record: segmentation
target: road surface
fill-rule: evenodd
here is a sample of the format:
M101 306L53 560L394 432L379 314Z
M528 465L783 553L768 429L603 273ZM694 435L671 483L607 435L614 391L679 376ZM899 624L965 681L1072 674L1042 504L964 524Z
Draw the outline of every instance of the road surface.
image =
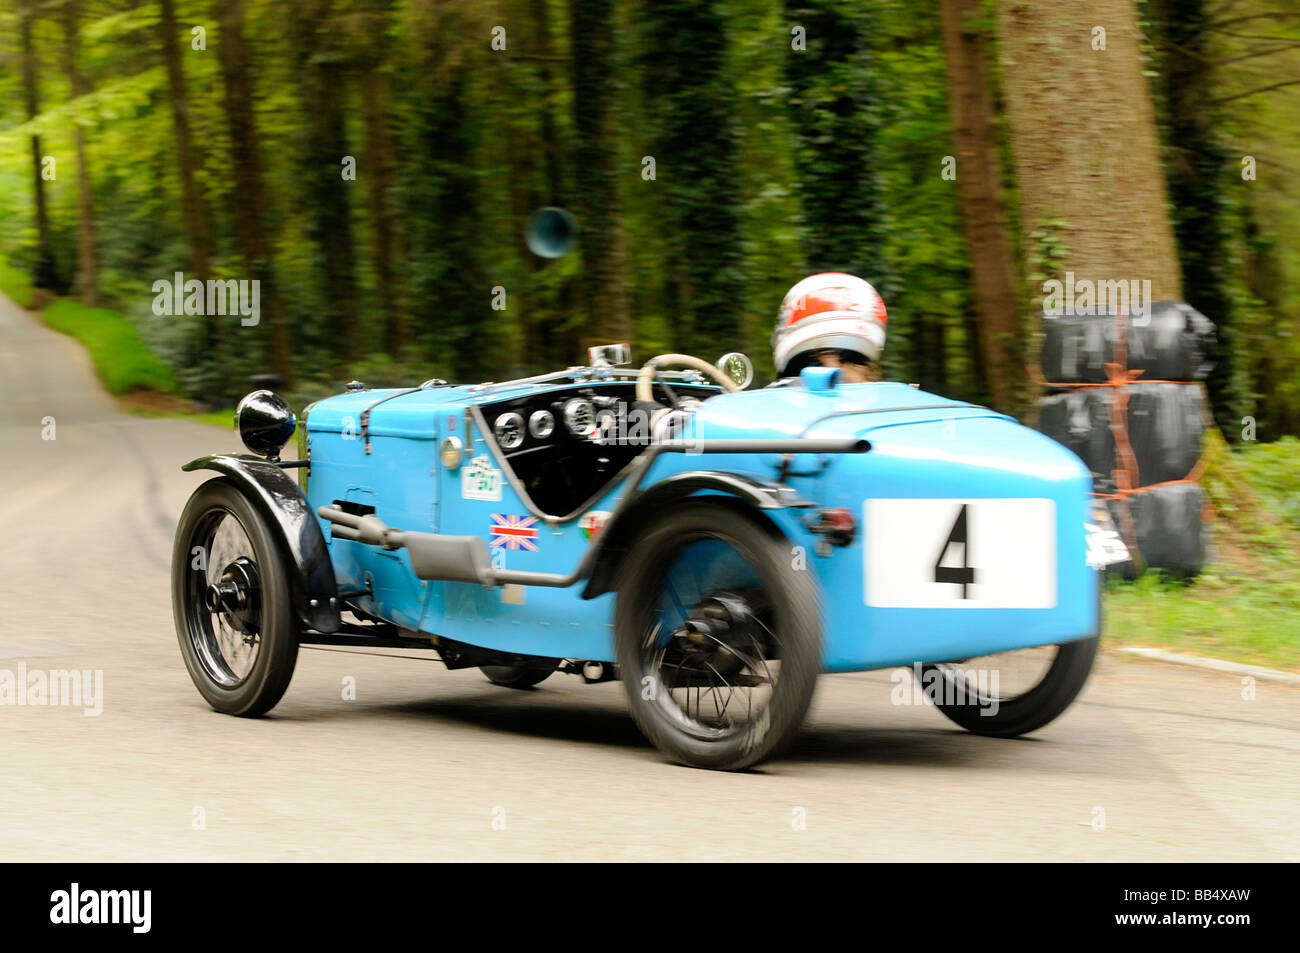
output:
M4 860L977 860L1300 860L1300 690L1261 682L1248 700L1239 678L1104 656L1079 702L1058 721L1026 740L990 740L962 733L929 706L894 705L890 671L823 677L807 727L789 756L746 774L712 773L669 765L635 730L618 684L588 686L558 674L530 693L496 688L475 671L448 672L438 663L304 649L285 700L265 719L245 720L213 713L194 690L180 658L171 616L168 571L175 522L188 494L206 476L180 472L179 464L205 452L237 449L235 435L194 422L123 415L100 389L83 350L0 296L0 672L102 671L102 712L71 706L0 705L0 853ZM355 679L356 700L343 698L348 678Z

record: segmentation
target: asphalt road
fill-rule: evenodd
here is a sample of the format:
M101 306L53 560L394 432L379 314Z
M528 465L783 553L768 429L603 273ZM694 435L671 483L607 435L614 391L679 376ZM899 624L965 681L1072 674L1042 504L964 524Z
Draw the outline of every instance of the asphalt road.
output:
M98 387L85 352L0 296L0 672L77 669L103 672L102 713L88 716L81 707L0 704L0 858L8 860L296 859L310 860L740 860L1300 860L1300 690L1262 682L1247 701L1239 678L1104 656L1079 702L1059 720L1028 739L1001 742L965 734L930 707L893 705L889 671L823 677L805 733L788 756L747 774L712 773L670 765L638 735L618 684L586 686L573 676L555 676L530 693L493 687L475 671L448 672L435 662L302 650L293 684L276 710L258 721L222 716L208 709L188 680L174 636L168 587L169 555L177 515L202 475L181 473L180 463L208 451L235 449L236 437L194 422L124 416ZM342 699L347 677L356 679L356 700Z

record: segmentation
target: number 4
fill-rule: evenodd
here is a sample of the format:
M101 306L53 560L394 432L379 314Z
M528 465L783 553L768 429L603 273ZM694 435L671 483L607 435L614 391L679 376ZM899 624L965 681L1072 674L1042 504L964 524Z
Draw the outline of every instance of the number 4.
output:
M967 504L962 504L948 535L940 549L933 567L933 581L937 583L951 583L961 585L961 599L969 599L968 587L975 582L975 569L969 565L969 556ZM950 548L954 543L961 543L961 566L946 566L942 564Z

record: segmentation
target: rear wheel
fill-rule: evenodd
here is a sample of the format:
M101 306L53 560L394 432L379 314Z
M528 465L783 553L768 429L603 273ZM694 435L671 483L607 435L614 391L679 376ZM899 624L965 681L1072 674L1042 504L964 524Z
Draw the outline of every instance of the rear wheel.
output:
M616 651L632 714L645 736L673 759L693 767L739 770L777 754L794 737L805 717L821 667L821 629L817 589L808 570L793 568L789 541L732 506L710 501L692 501L669 510L648 527L620 569L615 620Z
M955 723L974 733L999 737L1011 737L1033 731L1047 724L1064 712L1081 690L1091 670L1099 640L1094 637L1072 642L995 654L954 662L925 665L921 668L922 687L929 693L939 709Z
M290 584L273 530L245 496L229 481L220 477L203 484L188 501L178 524L172 563L172 588L174 619L183 659L197 690L213 708L224 713L246 716L262 715L279 701L293 676L298 650L298 626L292 603Z

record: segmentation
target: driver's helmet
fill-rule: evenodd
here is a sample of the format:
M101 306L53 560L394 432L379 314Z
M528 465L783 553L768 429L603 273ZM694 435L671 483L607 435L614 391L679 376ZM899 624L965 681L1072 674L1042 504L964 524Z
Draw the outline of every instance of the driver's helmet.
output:
M884 302L870 283L849 274L830 272L806 277L789 290L782 303L773 339L775 368L779 376L793 376L816 360L818 352L829 349L847 351L860 357L862 363L877 363L885 342L887 317Z

